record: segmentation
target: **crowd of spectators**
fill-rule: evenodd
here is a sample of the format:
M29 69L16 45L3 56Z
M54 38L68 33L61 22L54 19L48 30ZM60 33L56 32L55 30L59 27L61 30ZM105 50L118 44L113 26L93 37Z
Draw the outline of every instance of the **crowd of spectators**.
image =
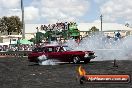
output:
M27 45L29 44L23 45L17 45L13 44L15 45L0 45L0 51L31 51L33 47L33 45Z
M46 42L45 43L33 44L28 45L30 44L18 44L4 45L0 45L0 49L1 53L3 51L31 51L35 48L40 47L42 47L50 43ZM58 44L58 43L57 42L57 44Z
M58 31L64 30L68 30L70 25L75 25L77 23L75 22L61 22L59 23L51 24L45 25L41 25L40 30L49 31L59 30Z

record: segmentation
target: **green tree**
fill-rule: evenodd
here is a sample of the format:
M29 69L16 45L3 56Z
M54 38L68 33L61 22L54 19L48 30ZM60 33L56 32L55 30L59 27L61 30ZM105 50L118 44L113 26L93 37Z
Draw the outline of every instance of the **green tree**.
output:
M126 23L125 26L128 27L130 26L129 23Z
M8 18L4 16L5 17L0 18L0 31L3 32L8 30Z
M21 22L19 17L18 16L14 16L8 17L5 16L1 18L0 21L0 31L2 32L7 31L7 32L9 36L11 32L17 32L17 34L21 33L22 26L22 22Z
M99 28L98 30L94 25L89 31L90 34L97 32L99 32Z
M34 42L38 43L42 43L42 41L44 38L44 33L40 32L37 32L36 35L36 39L35 37L36 41Z
M36 41L36 38L31 38L29 41L34 43L35 45Z

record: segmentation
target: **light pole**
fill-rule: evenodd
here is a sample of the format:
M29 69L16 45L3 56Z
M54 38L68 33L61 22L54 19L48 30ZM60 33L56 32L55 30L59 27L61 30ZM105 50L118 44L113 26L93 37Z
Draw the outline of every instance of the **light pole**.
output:
M100 17L101 23L101 32L102 30L102 16L103 18L102 13Z
M25 39L25 29L24 16L24 11L23 0L21 0L21 6L22 18L22 29L23 27L22 32L22 39Z

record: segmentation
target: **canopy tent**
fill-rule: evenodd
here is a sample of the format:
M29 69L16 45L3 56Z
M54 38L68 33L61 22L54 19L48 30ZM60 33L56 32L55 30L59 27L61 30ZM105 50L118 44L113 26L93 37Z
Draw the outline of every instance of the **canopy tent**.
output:
M11 41L10 45L11 44L17 44L17 41Z
M17 41L17 44L33 44L33 42L31 42L25 39L21 39Z

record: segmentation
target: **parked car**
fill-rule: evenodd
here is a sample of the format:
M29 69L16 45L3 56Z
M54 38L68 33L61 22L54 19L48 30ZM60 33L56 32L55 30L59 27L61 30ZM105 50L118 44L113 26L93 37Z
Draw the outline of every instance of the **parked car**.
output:
M80 61L84 61L84 63L86 63L90 62L90 60L95 58L96 57L94 52L92 51L77 51L73 50L67 46L46 46L44 47L39 47L34 49L28 56L28 60L31 62L35 62L37 63L41 60L43 60L39 58L44 55L46 58L45 60L49 59L53 59L58 60L62 62L68 62L79 63Z

